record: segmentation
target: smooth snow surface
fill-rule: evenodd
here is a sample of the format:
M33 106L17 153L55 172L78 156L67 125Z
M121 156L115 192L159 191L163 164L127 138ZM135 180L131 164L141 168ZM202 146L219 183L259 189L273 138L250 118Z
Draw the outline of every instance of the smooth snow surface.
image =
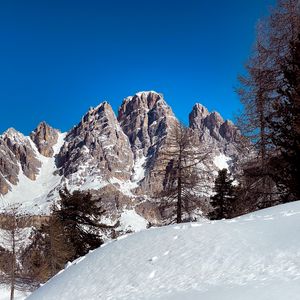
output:
M146 229L147 227L148 222L141 216L136 213L135 210L124 210L121 215L120 222L120 226L124 231L129 230L135 232L137 232Z
M59 151L64 142L65 133L60 133L56 145L53 146L54 153L53 157L49 158L44 156L39 153L35 145L28 136L27 138L35 152L38 159L42 164L37 177L36 180L32 180L25 176L21 170L19 174L19 181L17 185L11 185L12 191L1 197L5 207L12 204L22 203L21 209L26 212L30 212L32 214L39 214L48 213L49 209L49 202L57 196L57 191L52 194L51 191L60 183L61 177L53 173L57 170L55 163L55 156Z
M136 160L134 165L133 172L132 181L136 183L136 187L137 186L139 185L137 183L142 180L145 176L145 169L146 157L142 155L141 157Z
M225 168L226 169L230 168L229 167L228 163L231 159L231 158L223 154L219 154L221 155L216 156L213 161L217 168L221 169L220 170Z
M179 299L192 300L196 299L215 300L267 300L300 299L300 201L264 210L231 220L225 220L210 222L189 223L146 230L106 244L70 266L31 295L27 300L76 300L83 299L94 300L103 299L107 300L118 299L168 300Z

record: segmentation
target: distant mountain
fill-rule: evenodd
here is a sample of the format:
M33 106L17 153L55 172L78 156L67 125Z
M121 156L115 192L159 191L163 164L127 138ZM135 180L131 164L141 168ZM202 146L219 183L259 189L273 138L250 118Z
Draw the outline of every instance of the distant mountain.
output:
M152 91L138 93L124 99L117 116L106 101L94 108L90 108L77 125L65 134L43 122L27 137L11 127L0 136L0 191L2 207L15 202L22 203L22 209L33 215L48 214L51 203L58 198L58 191L65 186L72 190L89 190L103 202L107 212L107 216L109 220L121 219L125 211L131 211L138 214L151 223L161 223L165 217L159 210L153 197L164 188L164 181L162 175L157 175L157 170L161 164L160 151L166 147L165 140L170 130L178 121L173 112L164 99L162 94ZM211 176L205 179L204 189L201 193L201 197L206 198L210 195L213 181L218 169L228 165L232 167L237 158L240 154L236 146L240 135L238 130L231 121L224 121L218 112L210 112L200 104L195 104L189 116L189 125L196 139L210 148L210 158L205 167L211 169Z

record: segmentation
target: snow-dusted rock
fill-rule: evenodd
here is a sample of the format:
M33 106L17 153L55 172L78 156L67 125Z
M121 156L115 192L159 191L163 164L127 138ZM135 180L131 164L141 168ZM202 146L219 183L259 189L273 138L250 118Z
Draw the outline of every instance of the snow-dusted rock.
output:
M30 137L32 140L36 145L39 152L43 155L47 157L52 157L54 153L53 147L57 142L59 131L50 127L47 123L43 122L41 122L38 126L30 135Z
M11 185L16 185L19 181L18 177L21 173L31 180L35 180L39 172L39 169L41 165L40 161L37 159L36 154L30 142L29 138L24 136L24 135L13 128L9 128L8 130L3 133L0 137L0 195L3 195L7 193L11 190Z
M159 192L164 189L164 175L161 171L166 163L162 158L162 154L168 145L166 141L171 128L179 122L161 94L153 91L143 91L129 97L125 98L118 112L118 119L109 104L104 102L89 110L82 118L80 122L64 135L43 122L31 133L30 138L25 136L13 129L7 130L0 138L0 194L5 195L2 202L6 204L17 201L22 203L25 210L32 214L39 214L48 213L50 204L58 197L58 190L66 186L72 191L76 190L91 191L95 199L100 199L107 212L106 217L116 222L120 217L124 209L133 209L153 224L159 224L167 218L167 213L160 211L159 204L155 199ZM227 165L231 170L238 155L235 143L239 135L235 126L229 121L224 121L217 112L210 113L202 104L196 104L189 116L191 131L194 135L195 143L199 141L204 148L209 148L210 156L207 162L199 167L199 173L203 172L202 181L204 188L197 194L202 197L209 196L213 182L218 170L218 164L214 158L226 156Z
M57 158L60 173L68 180L68 184L75 189L100 189L111 178L116 178L122 180L129 180L133 166L133 156L127 136L123 132L110 105L105 101L95 108L91 108L84 116L79 124L72 129L68 134L65 142Z
M196 102L189 116L189 126L193 129L200 139L200 141L209 145L220 153L235 157L239 155L239 151L236 146L239 141L240 133L237 127L229 120L224 120L218 112L209 112L206 107Z
M177 121L172 110L167 104L162 95L153 91L148 91L146 92L140 92L132 96L125 98L119 110L118 119L125 134L128 136L135 159L137 161L142 158L144 158L145 162L143 166L146 169L144 173L145 177L140 183L140 189L144 192L151 194L162 188L162 178L158 176L156 170L160 165L161 163L159 155L159 150L164 147L164 142L168 132L168 128L174 125Z

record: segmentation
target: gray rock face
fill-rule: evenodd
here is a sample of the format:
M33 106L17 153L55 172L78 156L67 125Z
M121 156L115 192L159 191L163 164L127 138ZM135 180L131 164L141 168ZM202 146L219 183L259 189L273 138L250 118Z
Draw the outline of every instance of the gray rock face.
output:
M119 110L118 117L119 122L125 134L128 136L133 154L136 161L142 157L146 157L144 166L146 169L145 177L141 183L140 186L143 191L148 191L150 194L160 188L162 183L160 178L156 173L157 166L160 164L159 159L159 151L163 146L169 127L178 122L173 113L171 108L167 104L161 94L151 91L147 92L142 92L138 93L133 96L125 98Z
M228 120L224 121L218 112L214 112L210 113L205 107L198 103L194 105L194 106L189 116L189 125L198 135L201 141L210 144L215 148L217 148L222 152L229 155L233 155L237 154L237 150L234 147L240 136L240 134L236 126L232 122Z
M35 152L28 138L27 139L24 135L12 128L11 127L0 136L0 194L5 195L10 189L10 184L16 185L18 182L18 174L22 171L30 180L35 180L39 172L39 169L41 165L40 161L36 158Z
M53 146L57 143L58 135L58 130L54 129L44 122L41 122L38 126L30 135L30 137L35 144L36 144L38 150L43 156L48 157L52 157L54 152L53 150Z
M168 212L161 212L158 203L152 197L164 188L164 175L160 171L164 168L162 154L168 145L166 141L170 130L178 121L161 94L151 91L138 93L133 96L125 98L116 117L111 107L107 102L103 102L95 108L91 108L82 118L80 122L65 135L60 133L43 122L32 132L29 139L13 129L7 130L0 138L0 195L10 193L11 185L18 185L18 175L21 171L34 182L38 173L46 177L45 183L50 182L48 191L42 191L46 196L45 201L51 201L58 195L57 191L65 185L70 189L91 190L95 198L101 200L107 212L106 217L116 222L124 209L133 209L153 224L160 224L168 218ZM194 136L195 145L199 143L204 147L210 148L212 153L208 164L200 168L206 168L206 173L202 169L205 186L212 184L217 169L213 161L214 156L221 153L236 159L239 155L236 145L240 135L237 129L232 122L223 120L217 112L210 113L202 104L196 104L189 116L191 131Z
M232 143L237 142L240 136L240 133L236 126L229 120L226 120L220 127L219 133L225 140Z
M162 95L151 91L149 92L140 92L133 96L125 98L118 112L118 120L124 132L129 137L130 145L136 157L141 151L144 156L149 156L154 152L158 144L166 134L166 129L175 118L171 108L166 103Z
M1 137L0 140L0 194L3 195L7 193L11 190L10 188L10 184L17 184L18 180L19 167L18 164L17 160L12 152L11 152Z
M193 108L190 114L189 115L189 120L190 126L193 130L194 129L202 130L204 126L204 122L205 118L209 116L210 114L206 107L198 103L196 103Z
M106 101L97 107L89 110L78 125L73 128L68 134L65 142L57 158L58 165L61 175L68 179L70 184L79 186L85 184L88 186L88 181L97 178L100 185L100 179L105 180L113 177L122 180L126 180L130 179L133 163L133 156L127 136L123 132L119 125L115 115L110 105Z

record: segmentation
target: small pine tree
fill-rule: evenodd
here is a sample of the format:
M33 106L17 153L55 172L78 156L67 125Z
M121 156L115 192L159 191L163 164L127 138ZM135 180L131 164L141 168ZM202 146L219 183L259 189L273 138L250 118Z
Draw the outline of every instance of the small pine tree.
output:
M58 207L54 208L52 213L56 221L60 224L66 243L71 245L73 253L71 260L75 259L88 253L88 252L100 246L103 242L101 236L104 231L112 231L118 224L111 226L104 224L102 224L100 220L103 213L105 212L100 205L99 202L93 199L90 193L75 191L71 193L66 189L59 192L61 198Z
M215 193L211 198L211 204L213 211L209 213L209 218L214 220L226 218L231 218L233 213L233 204L235 200L234 189L232 183L233 181L227 171L227 169L223 169L219 171L219 172L217 177L215 181L215 185L214 189Z

